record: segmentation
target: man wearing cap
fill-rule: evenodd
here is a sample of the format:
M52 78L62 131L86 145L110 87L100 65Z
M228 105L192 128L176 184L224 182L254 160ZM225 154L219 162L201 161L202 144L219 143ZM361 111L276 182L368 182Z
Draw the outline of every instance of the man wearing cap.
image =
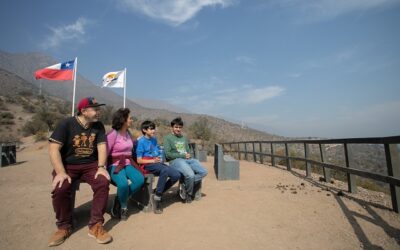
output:
M101 106L106 104L100 104L92 97L85 97L77 104L77 116L66 118L59 123L52 134L49 139L49 154L51 163L53 167L52 198L53 207L56 214L56 224L58 229L50 239L48 245L53 246L62 244L71 234L73 208L71 204L71 185L73 181L80 180L89 184L94 192L93 196L88 235L96 239L98 243L104 244L109 242L113 239L103 227L105 210L107 205L110 179L108 172L105 168L107 155L106 150L106 138L104 125L98 121Z

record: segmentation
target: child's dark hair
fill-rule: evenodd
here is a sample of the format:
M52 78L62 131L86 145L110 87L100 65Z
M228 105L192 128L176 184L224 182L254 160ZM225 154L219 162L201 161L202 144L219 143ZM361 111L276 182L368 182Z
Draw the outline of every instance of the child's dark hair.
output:
M176 125L182 126L184 125L183 121L181 117L178 117L174 119L171 121L171 127L174 127Z
M130 110L127 108L120 108L113 114L112 121L112 128L118 131L119 130L121 129L123 125L129 118Z
M146 130L150 128L151 129L155 129L156 127L155 123L151 121L147 120L143 122L142 121L141 128L142 134L145 135L145 132L142 130Z

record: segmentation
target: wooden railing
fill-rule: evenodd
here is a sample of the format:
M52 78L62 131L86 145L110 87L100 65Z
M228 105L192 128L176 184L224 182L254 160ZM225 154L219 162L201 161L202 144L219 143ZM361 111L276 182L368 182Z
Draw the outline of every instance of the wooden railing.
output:
M265 157L270 157L270 164L276 167L276 159L282 159L286 161L286 167L289 172L292 168L292 160L302 161L305 162L306 173L306 177L311 177L311 171L312 165L322 167L325 181L329 182L331 177L330 169L332 169L346 173L349 192L356 192L356 185L355 176L358 176L389 184L393 210L399 214L400 202L400 136L392 137L368 138L333 139L319 140L298 140L276 141L248 141L221 143L225 153L229 153L241 160L244 155L244 160L248 160L250 154L255 162L259 162L263 165ZM353 154L349 147L350 144L378 144L383 145L386 162L387 174L380 174L354 168L349 165ZM326 159L326 147L335 144L343 145L345 165L344 167L337 164L328 163ZM302 144L304 151L304 157L291 156L289 152L289 145L294 144ZM310 145L319 145L319 150L320 160L311 159L310 154ZM284 146L284 155L277 154L276 149L279 145ZM263 145L269 145L269 152L264 152ZM255 149L257 144L258 150Z

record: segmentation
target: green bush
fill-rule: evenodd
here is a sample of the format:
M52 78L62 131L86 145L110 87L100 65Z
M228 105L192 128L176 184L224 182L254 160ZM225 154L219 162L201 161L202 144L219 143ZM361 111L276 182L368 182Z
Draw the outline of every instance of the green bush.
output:
M54 112L58 112L60 114L67 115L71 114L71 110L72 104L69 102L59 101L54 103Z
M13 97L7 96L5 101L8 103L17 103L17 100Z
M26 97L29 97L33 95L32 91L28 90L23 90L19 92L19 95Z
M14 119L14 114L13 114L9 112L4 112L0 113L0 118L3 119Z
M48 140L47 132L40 132L36 133L34 137L36 142L40 141L44 141Z
M112 123L112 118L113 114L115 111L113 106L105 106L101 111L100 121L104 124L107 125L111 125Z
M35 106L29 103L23 103L22 107L23 107L24 110L30 113L35 113L36 111L36 110Z
M193 139L197 139L201 140L203 148L205 147L205 142L209 140L213 137L208 119L205 117L199 117L189 128L189 130Z
M153 122L155 123L157 127L162 126L162 125L165 126L169 127L170 126L170 122L164 118L156 118Z
M47 127L46 123L41 120L34 117L30 120L31 121L26 122L22 129L23 131L24 136L27 136L36 134L39 132L43 132L47 131Z
M5 103L1 97L0 99L0 110L8 110L5 104Z
M24 136L37 134L39 132L46 132L55 128L55 126L64 116L58 113L54 112L50 112L46 109L45 108L41 108L32 118L30 121L26 122L24 126L23 127Z
M1 113L0 114L0 125L11 125L15 124L14 119L14 114L13 114L10 112L3 112Z

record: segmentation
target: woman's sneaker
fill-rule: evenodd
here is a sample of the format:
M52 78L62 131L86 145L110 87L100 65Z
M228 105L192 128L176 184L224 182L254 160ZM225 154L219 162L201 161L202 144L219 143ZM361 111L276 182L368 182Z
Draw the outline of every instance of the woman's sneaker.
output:
M111 211L111 213L112 217L119 219L121 218L121 207L117 194L114 199L113 204Z

